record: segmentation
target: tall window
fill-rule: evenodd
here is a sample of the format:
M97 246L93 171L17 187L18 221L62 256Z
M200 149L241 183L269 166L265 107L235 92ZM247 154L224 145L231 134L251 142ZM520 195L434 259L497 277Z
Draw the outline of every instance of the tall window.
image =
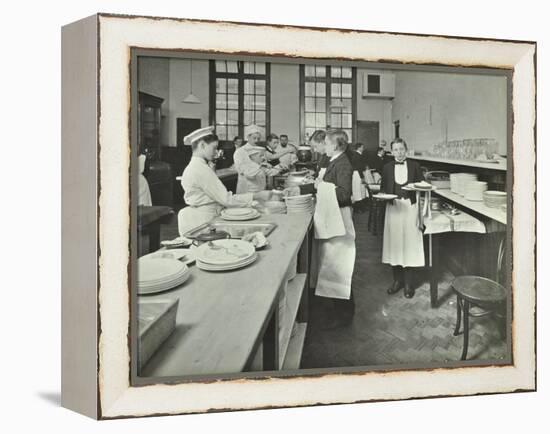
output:
M320 129L338 128L346 131L350 140L355 141L356 95L356 73L355 68L339 66L311 65L301 65L300 69L301 87L301 124L303 137L306 142L315 130Z
M270 67L269 63L216 60L210 62L211 92L210 117L216 128L216 133L222 141L231 141L237 135L244 136L244 129L247 125L254 124L264 127L269 134L270 106L269 102L270 96Z

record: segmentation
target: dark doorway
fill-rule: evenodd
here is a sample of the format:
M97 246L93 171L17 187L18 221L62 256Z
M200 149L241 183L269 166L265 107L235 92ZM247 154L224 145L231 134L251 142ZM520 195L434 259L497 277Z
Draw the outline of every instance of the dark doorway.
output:
M201 128L201 119L191 118L177 118L177 147L180 147L184 146L183 140L185 136L194 131Z
M364 143L364 149L368 154L376 153L380 143L379 122L375 121L357 121L357 142Z

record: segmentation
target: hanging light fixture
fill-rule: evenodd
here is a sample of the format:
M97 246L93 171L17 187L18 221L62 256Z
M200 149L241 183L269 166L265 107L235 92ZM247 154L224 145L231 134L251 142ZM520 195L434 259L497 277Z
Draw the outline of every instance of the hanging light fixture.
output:
M193 104L200 104L201 102L199 98L193 93L193 61L194 60L190 59L190 93L184 98L182 102L184 103Z

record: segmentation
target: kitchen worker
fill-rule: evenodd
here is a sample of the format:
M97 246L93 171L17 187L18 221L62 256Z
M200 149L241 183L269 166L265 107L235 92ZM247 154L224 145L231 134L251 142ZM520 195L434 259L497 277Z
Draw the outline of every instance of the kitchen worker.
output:
M181 237L187 232L217 216L224 207L247 207L254 206L256 200L268 200L271 195L270 191L262 191L244 194L234 194L229 192L208 164L214 159L217 153L218 137L213 133L214 127L210 126L193 132L184 137L184 144L192 148L192 158L182 174L181 183L184 193L184 200L188 206L182 209L178 215L178 227Z
M256 125L252 124L245 127L245 135L247 142L236 150L233 156L235 169L237 170L238 176L236 191L238 194L247 192L247 185L248 187L247 177L253 177L257 175L259 170L257 164L253 163L249 157L248 153L253 147L258 146L259 141L261 140L264 133L264 129Z
M247 174L243 175L243 177L246 181L245 190L250 193L261 191L266 189L267 176L273 176L280 173L279 169L270 167L266 163L265 155L266 149L260 146L255 146L248 149L248 156L251 161ZM252 169L256 166L256 170Z
M423 234L418 225L418 205L415 192L402 189L407 185L424 180L420 166L417 162L406 159L407 145L403 139L398 138L391 142L391 149L394 160L385 165L382 172L381 187L381 192L398 195L396 199L386 205L383 241L382 262L392 265L393 275L393 282L388 290L388 294L395 294L403 288L405 297L412 298L415 293L413 278L414 268L425 266L423 238Z

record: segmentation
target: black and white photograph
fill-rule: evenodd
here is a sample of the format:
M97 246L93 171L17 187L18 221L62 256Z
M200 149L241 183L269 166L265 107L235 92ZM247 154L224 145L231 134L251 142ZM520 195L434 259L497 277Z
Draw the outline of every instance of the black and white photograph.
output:
M511 364L511 227L512 144L511 71L501 69L403 65L376 63L207 54L133 49L131 66L132 210L135 223L131 236L135 267L132 291L132 377L136 384L196 379L302 375L325 373Z

